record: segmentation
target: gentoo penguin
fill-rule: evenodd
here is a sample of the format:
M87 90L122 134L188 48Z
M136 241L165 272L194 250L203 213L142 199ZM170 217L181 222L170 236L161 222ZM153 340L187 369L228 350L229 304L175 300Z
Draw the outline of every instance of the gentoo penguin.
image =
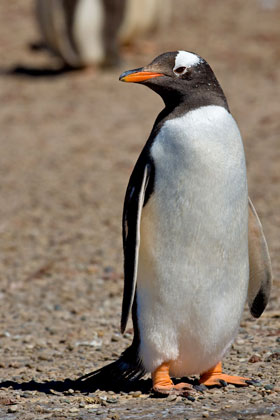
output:
M140 83L147 86L160 95L165 105L156 120L147 142L140 155L130 178L126 193L123 214L124 280L121 329L124 333L131 310L134 327L134 339L132 344L122 355L119 360L89 375L88 378L105 381L106 376L110 381L138 379L145 372L151 372L154 391L162 394L175 393L184 394L191 385L184 383L174 384L169 376L179 377L197 374L201 384L208 386L226 384L247 385L246 378L228 375L222 372L221 360L236 336L247 296L252 315L258 318L266 307L271 287L271 265L267 246L260 221L252 203L248 198L245 159L241 136L237 125L231 114L224 94L209 64L198 55L185 51L163 53L145 67L124 72L120 77L120 81Z
M127 0L35 0L35 15L44 45L56 56L59 57L66 66L76 68L93 65L111 66L119 63L119 46L125 44L132 43L136 37L148 31L164 25L170 16L170 0ZM39 46L43 45L40 41Z
M124 17L118 35L121 45L131 44L137 37L151 31L165 27L168 23L171 13L171 5L170 0L142 0L140 3L139 0L126 0L126 3Z
M118 63L119 57L118 32L124 16L125 4L125 0L35 0L35 15L42 38L49 50L55 55L59 57L66 66L77 68L92 65L97 65L101 64L110 66Z

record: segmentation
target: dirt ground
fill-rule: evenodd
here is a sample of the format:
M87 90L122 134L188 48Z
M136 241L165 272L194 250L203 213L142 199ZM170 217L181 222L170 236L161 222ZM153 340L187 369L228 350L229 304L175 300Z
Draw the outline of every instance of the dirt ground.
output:
M280 2L276 0L173 0L173 14L170 26L156 35L149 35L139 40L132 50L124 52L121 67L111 71L81 71L63 74L28 76L12 72L17 66L38 69L54 66L46 54L30 52L28 44L37 39L30 1L8 0L0 2L0 95L1 99L0 210L0 323L0 419L154 419L259 419L280 418L279 360L280 356L280 240L279 236L280 218L280 128L279 109L280 87ZM83 393L73 389L70 381L115 359L132 340L131 328L122 338L119 331L122 290L121 212L125 190L130 173L155 119L162 106L160 98L144 87L119 83L118 76L122 71L146 64L159 53L179 49L196 51L211 64L227 96L231 110L240 127L246 150L250 194L262 221L270 249L274 274L274 286L268 308L259 320L253 321L246 308L238 337L224 361L225 370L258 379L260 383L242 389L231 386L196 393L193 401L181 398L155 399L147 391L150 382L145 381L129 394L100 391Z

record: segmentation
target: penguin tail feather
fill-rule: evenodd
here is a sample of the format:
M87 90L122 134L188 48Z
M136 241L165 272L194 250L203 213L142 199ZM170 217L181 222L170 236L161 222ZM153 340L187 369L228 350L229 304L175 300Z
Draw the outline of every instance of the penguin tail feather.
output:
M81 390L91 392L98 389L103 390L121 391L132 390L132 384L143 377L146 372L135 350L132 345L122 353L119 359L95 371L89 373L79 378L75 382L75 388Z

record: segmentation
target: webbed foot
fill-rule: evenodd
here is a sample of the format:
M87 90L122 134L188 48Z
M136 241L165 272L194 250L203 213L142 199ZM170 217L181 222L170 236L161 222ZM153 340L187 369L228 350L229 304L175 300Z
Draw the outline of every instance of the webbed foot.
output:
M152 374L153 386L153 390L156 394L161 395L176 395L185 396L185 397L189 395L189 391L194 390L191 384L181 382L175 385L172 381L169 374L169 363L165 362L155 370Z
M223 373L222 372L222 364L220 361L215 367L204 373L200 376L200 378L199 383L204 385L207 386L225 386L228 384L232 384L240 386L248 386L247 380L248 381L251 379L245 377L228 375Z

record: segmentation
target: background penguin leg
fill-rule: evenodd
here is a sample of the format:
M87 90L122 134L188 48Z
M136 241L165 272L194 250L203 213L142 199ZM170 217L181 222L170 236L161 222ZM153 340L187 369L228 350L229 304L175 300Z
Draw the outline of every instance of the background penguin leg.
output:
M237 376L233 376L225 374L222 373L222 362L219 362L218 364L206 372L201 375L199 380L200 384L203 384L207 386L223 386L227 384L227 383L242 386L248 386L247 380L251 380L248 378Z
M188 390L192 390L192 385L185 383L181 383L174 385L170 377L169 372L169 362L166 362L161 365L152 373L153 387L153 391L159 394L167 394L188 395Z

